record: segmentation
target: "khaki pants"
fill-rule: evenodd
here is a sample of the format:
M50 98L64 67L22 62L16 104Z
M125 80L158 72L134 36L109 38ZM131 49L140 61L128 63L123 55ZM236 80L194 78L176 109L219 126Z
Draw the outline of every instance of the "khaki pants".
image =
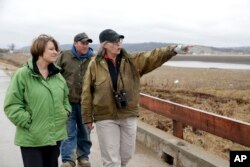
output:
M109 120L97 121L96 124L96 129L98 137L101 153L103 167L125 167L128 162L132 157L133 154L135 150L136 133L137 127L137 118L135 117L130 117L130 118L115 120Z

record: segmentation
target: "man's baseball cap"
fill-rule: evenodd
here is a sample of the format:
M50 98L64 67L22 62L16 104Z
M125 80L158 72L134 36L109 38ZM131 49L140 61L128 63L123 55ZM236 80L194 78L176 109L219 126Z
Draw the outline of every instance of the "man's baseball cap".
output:
M86 33L82 32L84 33L80 33L75 36L74 39L75 42L81 41L82 42L86 42L86 41L90 43L94 42L92 41L93 40L89 38Z
M114 31L115 30L109 29L105 29L107 30L103 30L100 34L99 37L100 43L105 42L103 41L115 42L120 39L124 39L124 35L121 35Z

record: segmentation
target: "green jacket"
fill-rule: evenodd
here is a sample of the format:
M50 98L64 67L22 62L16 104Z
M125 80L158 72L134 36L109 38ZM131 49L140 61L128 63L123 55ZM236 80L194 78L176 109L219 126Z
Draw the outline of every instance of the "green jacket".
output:
M5 97L4 106L5 113L10 120L16 127L15 144L19 146L30 147L34 147L52 145L56 145L57 140L58 141L64 140L67 136L66 124L69 112L72 110L68 100L68 89L65 81L61 74L59 68L52 64L50 66L50 72L49 76L46 80L41 77L41 75L36 72L37 66L33 67L32 59L30 59L27 64L16 71L11 80Z
M120 65L120 71L119 75L121 75L123 79L127 96L128 104L126 108L118 109L116 105L113 93L113 88L111 79L107 63L102 54L100 53L90 62L87 71L85 75L82 96L82 102L83 120L85 123L103 120L112 119L121 119L136 116L138 116L139 106L140 81L140 77L145 74L151 71L160 66L176 54L173 50L176 47L169 47L165 48L155 49L150 52L141 52L132 54L128 54L123 48L120 53L122 57ZM122 89L121 77L118 76L117 86L118 90Z
M83 61L81 61L77 58L73 54L71 50L65 50L67 51L62 51L59 55L56 61L56 64L62 68L62 70L61 72L67 83L67 85L69 89L69 101L75 103L80 103L81 101L81 97L83 81L83 77L87 69L87 67L91 59L91 57L95 54L90 55L87 59L86 57Z

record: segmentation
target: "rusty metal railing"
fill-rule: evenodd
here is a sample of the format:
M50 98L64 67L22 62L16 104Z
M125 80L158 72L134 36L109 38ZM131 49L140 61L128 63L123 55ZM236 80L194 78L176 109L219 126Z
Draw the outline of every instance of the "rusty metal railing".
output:
M212 113L189 107L172 102L151 96L140 93L140 106L144 108L169 118L173 120L173 132L174 136L178 137L183 139L183 129L185 125L189 125L193 127L207 132L223 138L227 139L245 146L250 147L250 123L240 121Z

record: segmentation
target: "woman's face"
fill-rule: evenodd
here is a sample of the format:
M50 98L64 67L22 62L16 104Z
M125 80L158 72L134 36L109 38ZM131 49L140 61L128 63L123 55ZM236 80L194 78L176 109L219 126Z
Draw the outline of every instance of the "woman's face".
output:
M44 56L42 56L45 61L49 63L48 64L55 62L57 58L57 53L59 52L57 52L53 42L49 41L46 45L43 55Z

